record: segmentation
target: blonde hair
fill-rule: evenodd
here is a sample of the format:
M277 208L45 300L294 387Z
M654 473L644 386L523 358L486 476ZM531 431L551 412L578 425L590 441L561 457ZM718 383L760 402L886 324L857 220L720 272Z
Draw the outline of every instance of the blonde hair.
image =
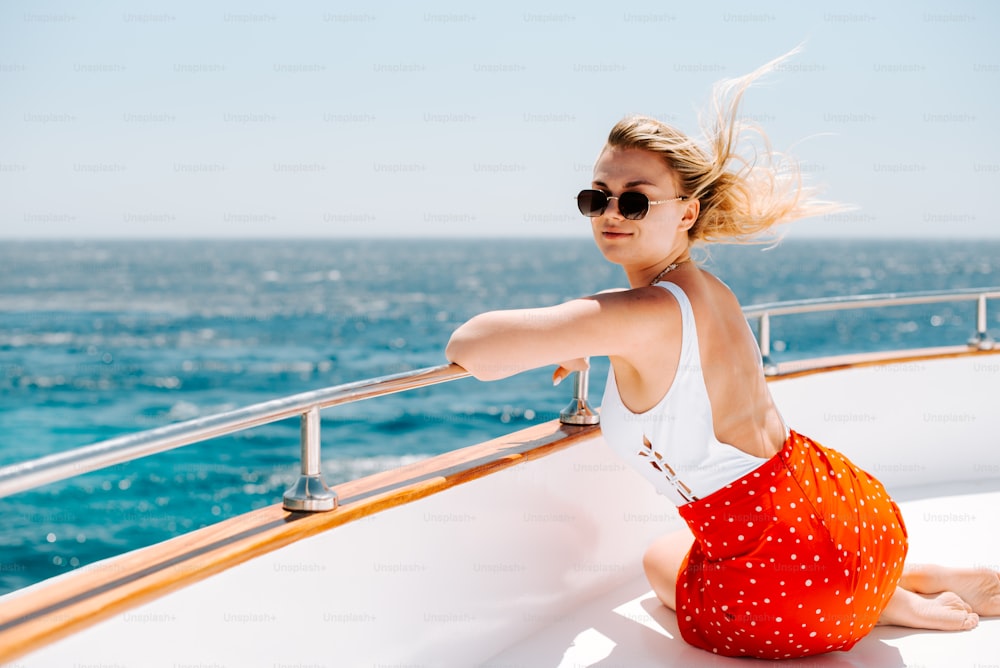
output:
M757 80L800 50L796 49L739 78L720 81L714 86L711 124L701 123L707 150L675 128L650 117L640 116L628 117L617 123L608 135L607 146L642 149L659 154L676 175L681 194L700 201L700 211L697 221L687 233L691 242L756 242L763 232L772 232L776 224L842 209L839 205L816 200L812 189L804 187L797 163L788 156L773 151L767 136L759 126L740 120L738 113L744 93ZM746 148L754 149L750 156L739 153ZM754 138L763 146L759 148L753 143Z

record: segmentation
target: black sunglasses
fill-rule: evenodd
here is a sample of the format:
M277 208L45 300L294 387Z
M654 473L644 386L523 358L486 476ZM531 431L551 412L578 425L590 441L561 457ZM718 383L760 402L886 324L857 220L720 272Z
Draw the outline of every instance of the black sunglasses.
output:
M611 200L618 200L618 209L623 217L630 220L642 220L648 212L649 206L673 201L686 200L687 196L680 196L666 200L651 201L645 194L638 192L625 192L618 196L610 196L602 191L591 189L584 189L577 196L578 208L583 215L590 217L596 217L603 214Z

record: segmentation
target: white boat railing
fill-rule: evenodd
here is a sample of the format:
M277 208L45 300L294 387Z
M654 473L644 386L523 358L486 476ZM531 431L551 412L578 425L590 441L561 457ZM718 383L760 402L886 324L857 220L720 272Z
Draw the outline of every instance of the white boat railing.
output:
M0 498L110 466L300 415L301 425L301 473L297 483L284 494L284 508L293 511L319 511L333 509L337 504L337 496L323 481L320 466L320 409L468 377L469 373L457 364L445 364L306 392L112 439L0 468ZM770 316L850 309L977 300L977 329L968 344L975 349L991 350L995 343L988 333L987 299L1000 298L1000 287L964 290L825 298L755 305L744 308L745 316L759 319L758 338L766 370L773 374L776 370L770 359ZM559 415L562 423L578 425L596 424L600 419L587 402L587 372L576 373L573 400Z
M444 364L315 390L106 440L90 445L7 466L0 467L0 498L114 465L297 416L301 419L301 471L297 482L284 495L284 508L294 511L321 511L334 509L337 504L337 496L323 481L320 466L320 409L456 380L470 375L457 364ZM577 374L572 402L559 416L564 423L577 425L596 424L599 418L586 402L587 376L586 372Z
M0 468L0 498L99 469L300 415L302 462L300 479L284 496L288 510L329 510L336 506L336 496L322 481L320 470L319 409L468 377L467 372L456 364L421 369L315 390L110 439L79 448Z
M955 290L846 296L767 303L745 307L743 311L747 318L756 318L758 322L758 342L766 373L773 375L778 370L771 358L771 335L770 320L772 316L812 313L853 309L863 309L890 306L918 305L944 302L977 301L976 330L967 342L969 346L982 350L992 350L995 342L988 332L987 300L1000 298L1000 288L973 288Z

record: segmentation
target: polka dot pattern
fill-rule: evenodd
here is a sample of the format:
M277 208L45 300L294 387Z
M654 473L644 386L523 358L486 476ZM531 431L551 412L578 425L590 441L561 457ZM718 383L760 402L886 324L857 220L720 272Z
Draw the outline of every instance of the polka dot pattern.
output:
M792 431L781 452L754 471L707 496L678 508L696 539L679 573L676 592L678 621L682 637L692 645L721 655L781 659L849 649L873 628L900 578L907 549L907 537L901 514L880 483L840 454Z

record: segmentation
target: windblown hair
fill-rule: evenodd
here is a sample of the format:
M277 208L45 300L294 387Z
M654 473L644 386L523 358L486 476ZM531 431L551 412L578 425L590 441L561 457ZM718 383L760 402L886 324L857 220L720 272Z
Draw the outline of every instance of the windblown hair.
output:
M816 200L812 189L804 187L797 163L788 156L773 151L767 136L759 126L739 119L739 109L744 93L757 80L799 50L795 49L742 77L718 82L714 88L710 123L701 122L705 147L676 129L651 117L639 116L625 118L613 127L606 145L614 147L643 149L659 154L677 177L681 195L700 200L700 215L688 233L690 241L751 243L760 241L759 236L778 224L842 209L839 205Z

